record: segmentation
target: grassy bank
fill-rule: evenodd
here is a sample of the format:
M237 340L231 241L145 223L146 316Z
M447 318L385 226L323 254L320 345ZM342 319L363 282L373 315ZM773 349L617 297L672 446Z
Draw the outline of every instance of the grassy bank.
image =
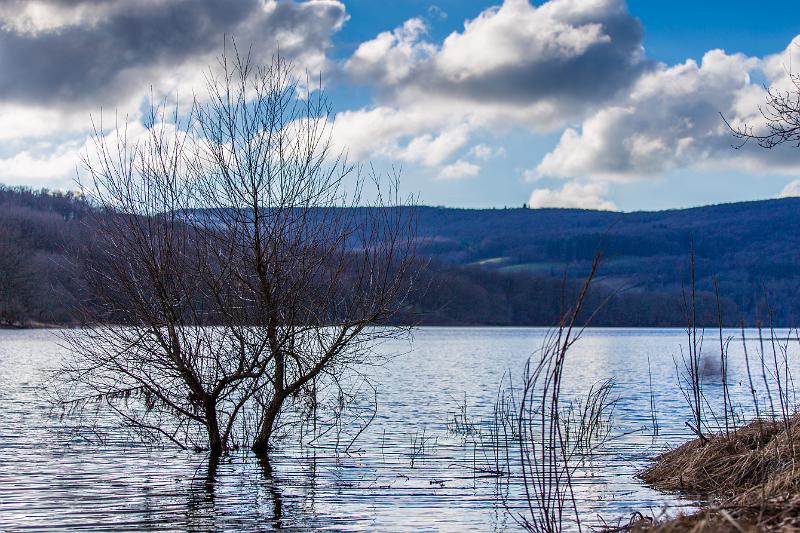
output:
M735 431L692 440L658 457L654 465L639 475L646 483L660 490L686 493L703 498L706 502L697 513L655 523L642 521L634 525L633 531L683 532L688 531L796 531L800 525L800 416L794 416L782 422L756 421Z

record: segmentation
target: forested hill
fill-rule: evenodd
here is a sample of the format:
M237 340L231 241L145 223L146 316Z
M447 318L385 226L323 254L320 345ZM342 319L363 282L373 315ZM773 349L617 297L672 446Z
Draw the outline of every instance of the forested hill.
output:
M697 284L699 289L713 292L713 279L717 278L720 294L736 302L737 314L751 324L760 319L766 323L770 311L784 324L795 324L800 312L800 198L781 199L725 204L687 209L625 213L569 209L503 209L471 210L422 207L418 212L421 252L452 264L475 266L501 273L525 273L559 277L566 271L573 279L586 273L595 253L602 250L604 257L600 272L607 284L629 287L634 291L662 294L680 292L690 281L690 256L693 242L695 251Z
M426 290L414 293L402 320L425 324L484 325L552 325L558 317L565 296L573 295L597 251L603 252L600 277L588 307L598 306L611 293L622 289L595 318L595 326L681 326L685 324L684 293L689 281L690 252L694 243L702 322L709 325L717 323L713 280L717 278L725 324L767 322L771 313L777 325L800 324L800 219L800 199L780 199L655 212L620 213L569 209L499 209L477 210L417 207L419 253L432 259L419 286ZM90 238L82 219L91 207L74 195L0 187L0 323L74 323L80 275L71 256L76 242ZM565 274L569 280L563 292Z
M462 264L482 262L495 265L502 270L547 270L549 264L591 260L598 243L602 243L606 253L619 259L626 258L625 264L636 264L640 259L669 256L685 256L693 238L698 256L710 259L728 257L732 254L747 263L734 265L749 268L756 265L754 261L795 265L798 251L794 245L800 243L800 198L783 199L724 204L690 209L625 213L570 209L498 209L474 210L424 207L418 208L419 234L426 238L425 251L449 261ZM725 269L735 267L724 260Z

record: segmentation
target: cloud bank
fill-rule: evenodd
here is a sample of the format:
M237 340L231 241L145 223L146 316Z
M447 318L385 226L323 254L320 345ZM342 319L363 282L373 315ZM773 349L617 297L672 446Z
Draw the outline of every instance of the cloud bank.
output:
M758 109L766 95L763 84L779 87L786 82L787 66L800 52L794 44L770 57L752 57L712 49L700 59L669 66L647 58L642 47L643 29L622 1L606 0L589 1L551 0L536 7L526 0L506 0L501 6L488 9L438 44L427 40L427 27L421 18L412 20L361 45L344 66L353 79L376 86L378 106L342 113L337 119L338 131L359 157L388 157L435 166L451 164L466 155L480 161L478 146L467 149L476 133L522 127L538 133L565 128L556 146L539 161L533 161L519 173L524 179L561 178L571 181L560 189L535 189L531 204L611 208L613 203L601 198L608 190L607 184L663 178L672 171L687 169L741 171L764 174L794 173L800 171L798 152L787 146L767 152L748 145L734 152L732 135L721 115L734 124L762 124ZM451 140L446 151L422 160L414 149L440 137Z
M327 55L332 35L340 29L347 17L344 4L335 0L282 1L266 0L77 0L7 0L0 5L0 65L4 66L0 82L0 181L42 183L49 174L51 186L70 187L78 155L76 146L82 145L90 127L90 113L97 115L101 107L112 117L115 109L134 124L139 118L140 104L152 94L156 99L177 95L188 102L194 90L203 88L205 71L215 64L227 36L235 38L243 50L268 61L280 44L281 54L295 62L298 68L320 73L329 67ZM42 144L56 144L44 149Z
M733 151L734 138L720 115L736 124L744 123L757 124L763 122L758 111L766 96L764 89L752 79L751 73L758 72L767 78L769 85L780 85L786 74L775 68L777 63L787 58L792 51L763 59L714 50L705 54L700 63L690 60L672 67L662 66L641 76L625 97L601 108L584 120L579 128L568 128L562 135L558 144L535 168L536 176L569 178L582 177L612 181L625 181L657 177L673 169L699 166L725 168L737 165L777 172L800 168L798 158L792 151L780 149L769 152L746 146L740 151Z
M202 71L220 51L225 35L234 36L242 43L253 44L255 54L270 53L279 41L286 56L314 70L324 67L325 53L330 37L344 21L345 7L339 1L319 0L301 3L252 0L94 0L9 0L0 6L0 63L5 71L0 81L0 97L3 101L60 107L96 106L100 103L119 104L147 89L150 84L168 90L186 75L190 81L202 80Z
M504 161L514 164L516 175L491 177L512 180L564 179L564 186L532 186L530 205L615 209L609 191L632 181L660 179L680 170L734 170L759 174L784 174L800 172L797 150L732 149L733 140L719 113L734 123L760 123L757 106L765 101L764 85L785 85L787 67L800 52L793 44L771 56L753 57L713 49L699 59L666 66L647 56L643 47L644 28L622 0L551 0L535 5L528 0L506 0L481 12L440 41L432 39L426 18L412 18L357 45L349 58L331 59L333 40L349 19L344 2L334 0L5 0L0 8L0 181L69 186L89 125L89 112L119 108L134 121L152 86L157 98L177 92L188 99L193 89L203 88L203 70L214 63L227 34L259 58L268 58L278 48L301 69L329 74L336 84L366 87L370 97L334 116L334 140L356 160L381 159L403 162L428 179L457 182L489 176L495 164ZM555 145L541 157L511 154L504 143L517 132L557 134ZM429 20L446 20L446 13L428 12ZM794 194L792 183L781 194Z

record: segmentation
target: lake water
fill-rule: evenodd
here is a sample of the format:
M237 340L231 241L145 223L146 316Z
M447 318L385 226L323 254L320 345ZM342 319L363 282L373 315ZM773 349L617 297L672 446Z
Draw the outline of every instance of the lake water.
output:
M541 346L546 330L529 328L424 328L416 330L411 341L391 341L378 348L388 354L401 354L383 365L364 370L377 391L377 411L372 422L345 453L345 447L371 414L366 411L347 411L337 434L338 447L329 434L315 444L299 447L288 441L279 447L268 469L244 451L223 459L213 483L206 481L205 455L168 448L154 448L126 438L113 439L115 428L102 419L97 431L109 437L99 446L89 434L75 435L52 410L40 391L43 380L64 354L56 331L0 330L0 531L46 530L231 531L291 530L368 531L519 531L514 513L524 511L525 500L519 483L485 474L492 457L480 435L487 433L500 385L509 378L521 376L525 359ZM691 416L677 383L675 359L687 343L682 330L589 329L569 354L564 386L568 394L585 392L592 383L613 376L617 382L613 393L619 397L610 440L576 481L578 506L585 523L626 521L635 511L654 515L686 509L692 502L646 488L634 477L653 455L690 437L684 422ZM731 344L731 385L734 402L748 408L749 394L739 341ZM720 386L711 373L706 387L710 406L717 410ZM649 360L660 432L653 436ZM454 433L451 421L465 413L473 429ZM714 332L708 331L705 350L714 356ZM372 389L366 389L363 397L373 400Z

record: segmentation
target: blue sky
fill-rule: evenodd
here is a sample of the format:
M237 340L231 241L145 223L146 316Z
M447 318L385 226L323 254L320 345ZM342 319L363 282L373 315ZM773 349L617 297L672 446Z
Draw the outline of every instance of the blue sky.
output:
M716 0L697 1L677 0L666 2L647 0L628 0L630 12L642 20L645 28L645 48L657 59L672 64L680 62L689 57L698 59L707 51L713 48L721 48L729 52L740 52L750 55L763 56L784 48L800 31L800 10L796 2L784 0L772 1L767 5L756 2L727 2Z
M792 2L748 3L633 0L466 1L274 0L177 0L167 5L139 0L13 0L0 6L0 61L6 68L0 80L0 183L71 189L80 152L86 148L90 114L102 107L135 117L152 85L158 94L185 93L198 84L202 67L212 62L224 34L252 44L258 55L268 59L277 43L301 68L323 72L335 113L332 119L337 143L355 159L382 169L402 167L402 188L428 204L467 207L556 206L630 210L671 208L800 194L800 150L789 148L767 152L751 146L735 151L719 116L760 126L757 106L764 101L764 84L787 88L786 72L798 47L789 45L800 32L800 9Z

